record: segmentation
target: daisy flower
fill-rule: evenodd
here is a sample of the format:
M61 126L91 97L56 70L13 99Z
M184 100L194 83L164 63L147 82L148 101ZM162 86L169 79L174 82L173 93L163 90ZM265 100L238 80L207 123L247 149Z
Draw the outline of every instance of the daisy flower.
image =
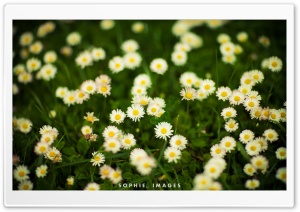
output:
M149 104L152 100L151 98L146 95L135 95L132 100L132 104L139 104L143 106L145 106Z
M168 64L167 64L166 60L165 60L161 58L155 58L157 59L153 59L150 64L150 69L151 71L156 73L162 75L166 72L168 68Z
M229 119L225 124L225 130L228 132L235 132L238 128L239 124L233 119Z
M36 168L36 176L39 178L44 178L47 174L48 166L46 165L42 165Z
M108 179L111 172L112 171L114 170L109 166L108 165L104 165L101 167L100 168L99 174L101 175L101 179Z
M109 117L110 115L110 120L111 122L119 124L123 122L126 116L126 115L122 110L118 109L114 110L110 113Z
M240 80L240 84L243 85L254 86L256 81L254 81L251 75L247 72L245 72L242 76Z
M207 98L209 95L208 93L201 89L198 89L197 92L196 96L197 100L201 101Z
M33 78L31 73L24 72L18 75L18 82L25 84L32 82L32 78Z
M72 48L68 46L65 46L61 48L60 51L61 54L67 57L71 56L73 52Z
M74 91L74 94L76 101L77 104L82 104L84 100L85 101L88 100L90 97L91 96L87 93L78 89Z
M278 111L280 114L280 121L285 122L286 122L286 109L284 108L280 109Z
M49 148L47 152L44 154L45 158L49 159L53 161L54 161L58 160L61 156L61 154L59 150L55 147L51 147L53 148ZM61 161L56 161L59 162Z
M193 72L185 72L182 74L181 75L179 79L181 86L186 87L192 87L192 86L195 82L197 77L195 73Z
M127 108L127 116L135 122L138 121L143 117L145 113L144 109L141 105L137 104L135 104Z
M151 104L157 104L159 107L164 108L165 108L166 104L164 99L157 97L155 97L155 99L154 97L150 103Z
M266 58L262 60L261 64L261 68L264 69L268 69L269 63L269 58Z
M241 54L243 52L243 48L238 44L235 44L235 49L234 54L237 55Z
M267 140L263 137L258 137L253 140L256 141L260 144L261 148L261 152L263 152L268 149L268 144Z
M54 127L48 125L44 125L44 126L40 128L39 133L42 135L47 133L51 133L53 136L54 141L56 139L58 134L58 130Z
M105 150L105 151L109 152L116 153L119 151L120 151L121 147L121 143L115 138L106 138L105 143L104 141L103 146Z
M280 180L285 183L286 183L286 176L287 178L286 174L287 175L286 171L286 167L281 167L283 168L279 168L276 173L276 179Z
M126 133L120 141L121 144L123 149L127 149L126 150L131 148L132 147L136 145L136 139L135 139L133 134L128 133L127 135Z
M264 156L258 155L253 157L252 157L250 161L253 166L257 169L262 170L262 171L267 169L268 167L268 161Z
M243 169L244 173L248 175L249 176L253 176L254 173L256 173L256 169L255 168L252 164L249 163L245 165Z
M188 53L186 52L190 52L191 48L188 44L182 43L178 42L180 43L176 43L174 47L174 51L182 51Z
M266 120L268 120L270 115L270 109L268 108L263 108L261 112L261 119Z
M61 98L63 99L68 92L69 91L67 87L58 87L56 90L55 95L56 97Z
M137 43L138 42L132 39L124 41L121 45L121 49L126 53L133 52L137 51L139 48L139 44Z
M268 37L264 36L260 36L258 42L259 40L259 43L263 45L265 47L269 47L270 45L270 41Z
M253 140L255 135L254 134L251 130L243 130L239 135L239 139L242 143L246 144L251 141Z
M227 107L229 108L224 108L221 113L221 116L225 119L232 118L236 117L237 113L235 109L231 107Z
M108 84L97 84L97 93L101 94L105 97L109 96L111 93L111 86Z
M112 170L111 171L109 175L109 178L113 184L117 184L122 181L122 173L121 169L117 168L115 171L114 169Z
M221 44L227 43L231 41L231 39L229 35L224 33L222 33L218 35L217 38L217 42Z
M100 189L100 185L94 182L89 182L91 183L88 183L84 189L84 190L89 191L101 190Z
M31 130L33 124L32 123L29 119L21 118L17 121L18 123L17 124L19 131L25 134L29 133Z
M152 83L151 84L151 80L148 74L140 74L136 76L134 80L134 85L138 85L143 86L147 88L151 87Z
M282 68L283 64L281 59L275 56L273 56L268 59L269 64L268 62L268 68L273 72L278 72L282 70Z
M42 67L41 67L40 71L42 79L46 80L47 81L51 80L49 79L54 79L57 72L57 68L53 65L51 64L47 64L45 65Z
M246 96L250 98L257 99L259 101L261 101L262 98L261 97L257 91L252 90L252 91L249 92Z
M181 43L184 43L188 45L193 49L199 48L203 46L203 41L201 37L192 32L187 32L183 34L180 39Z
M211 177L205 174L197 174L194 179L193 181L194 187L193 189L196 190L208 190L212 185L213 181Z
M38 155L46 154L49 150L50 147L48 143L46 142L39 142L35 145L34 152Z
M194 100L196 97L196 90L190 87L187 87L183 88L180 92L181 97L182 95L182 100L188 100L186 101Z
M18 185L18 190L32 190L33 188L33 183L31 181L27 180L22 180Z
M235 45L231 42L227 42L222 44L221 43L220 50L221 54L224 55L233 55L235 50Z
M115 24L115 21L111 20L102 20L100 23L100 25L101 29L105 30L109 30L113 28L114 28Z
M214 191L222 190L223 188L221 183L217 182L213 182L210 187L209 190Z
M28 176L30 173L29 168L28 170L27 166L23 165L20 165L18 166L14 169L13 174L14 178L18 181L22 181L30 179L29 178L29 176Z
M131 94L135 96L136 95L146 95L147 93L146 89L147 89L146 87L139 85L134 85L131 90Z
M104 60L106 57L106 53L105 53L104 49L100 48L93 48L91 52L91 55L94 61Z
M147 108L147 114L153 116L157 116L161 109L161 107L156 104L149 104L149 106Z
M247 180L245 184L245 187L252 190L257 188L261 185L260 184L259 180L253 179L251 180Z
M181 36L185 33L188 32L189 28L189 26L185 23L180 22L182 21L178 21L173 25L172 30L173 35L178 36L176 37Z
M210 153L212 157L219 157L223 158L226 154L226 150L219 144L217 144L213 145L210 149Z
M71 176L67 178L66 181L68 186L72 186L74 183L74 178L75 177Z
M174 64L178 66L182 66L186 64L188 57L186 52L179 50L174 51L171 55L171 59Z
M280 160L285 160L286 158L286 148L285 147L281 147L277 149L276 152L276 158Z
M56 55L55 51L49 51L45 53L43 59L46 64L48 63L52 63L56 62L57 58L57 53Z
M91 66L93 64L93 60L90 52L86 51L81 52L76 58L75 61L77 65L81 67L81 69L83 69L88 66Z
M248 95L251 91L252 90L252 86L248 85L240 85L238 89L238 91L244 94L244 95Z
M25 66L26 65L20 64L16 65L13 69L13 73L16 75L18 75L26 71Z
M13 95L15 95L19 93L19 89L17 85L18 84L13 83L12 87L12 91Z
M113 58L109 60L109 65L108 63L109 68L112 72L113 74L118 73L124 70L125 66L123 58L119 56L117 56L113 57Z
M259 142L257 140L254 140L250 141L247 143L245 148L248 155L252 156L257 155L259 154L261 150L261 146Z
M237 90L234 90L229 98L229 101L231 105L239 105L243 103L245 98L244 94Z
M80 87L80 90L86 92L84 93L93 94L96 92L97 87L96 83L92 80L87 80L83 82Z
M181 157L181 152L178 148L174 147L167 147L164 152L164 158L169 162L167 163L171 163L172 162L177 163L178 159L179 161Z
M136 167L138 172L142 175L148 175L153 171L151 170L157 166L156 163L155 159L154 159L151 157L147 156L142 158L137 162L137 167Z
M193 86L197 88L200 88L202 84L203 80L204 79L198 78L196 75L196 78L193 83Z
M228 87L219 87L217 91L216 90L216 95L218 98L218 99L223 101L228 100L232 93L231 89Z
M223 149L225 149L226 152L231 152L232 149L233 151L236 146L236 142L234 138L229 136L225 136L220 142L220 144Z
M204 79L206 80L203 80L201 85L201 89L206 92L210 95L211 94L215 91L216 87L215 89L215 82L209 79Z
M187 140L184 136L180 135L175 135L171 137L170 142L170 146L178 149L181 150L185 149L188 141Z
M132 150L130 154L130 163L135 166L139 165L138 164L141 160L142 159L149 156L147 154L143 149L137 148L136 148Z
M100 84L110 84L111 83L111 79L108 75L102 74L103 75L99 75L95 80L95 81L97 85Z
M219 177L223 170L221 168L217 163L214 163L209 161L204 167L204 171L203 173L208 176L214 179L217 179Z
M271 129L268 129L264 131L263 135L266 139L267 140L271 142L271 143L278 140L278 136L279 136L277 132L275 130Z
M236 60L236 56L233 54L231 55L223 55L222 60L224 63L233 64L234 64Z
M40 41L36 41L29 46L29 51L33 54L39 54L43 49L43 45Z
M29 54L29 53L28 49L24 48L22 49L21 49L19 54L20 54L21 59L25 60L26 59L28 58Z
M94 112L86 112L87 115L83 117L85 118L82 118L91 123L93 123L96 121L100 121L99 120L98 118L94 116Z
M85 135L91 134L93 131L91 127L87 125L85 127L84 125L81 129L82 134Z
M238 41L242 43L247 42L248 38L248 34L245 32L239 32L236 37Z
M136 22L132 24L131 30L135 33L142 33L144 31L145 27L144 23L140 22Z
M73 46L77 45L81 43L81 35L77 32L73 32L71 33L66 37L66 41L68 45Z
M96 151L97 152L93 152L92 155L93 156L90 161L91 162L93 166L100 166L102 162L103 164L105 161L105 156L103 154Z
M40 141L43 142L48 143L46 144L51 145L54 141L54 140L53 136L51 132L46 133L42 134Z
M130 52L126 54L123 57L124 64L125 68L132 69L134 69L140 67L140 66L142 59L142 58L139 53L134 52Z
M269 120L275 122L279 122L281 118L280 112L278 110L274 109L270 109L269 113L270 112Z
M247 111L251 111L253 109L258 107L260 103L257 99L253 98L247 98L245 99L243 104L245 108Z
M32 33L30 32L26 32L24 33L20 36L19 43L21 46L28 46L32 43L34 38Z
M113 126L109 126L105 128L102 134L104 138L118 138L118 136L120 132L120 131L117 127Z
M173 135L172 125L166 122L161 122L157 124L155 128L155 137L158 138L166 140L168 138Z
M253 71L249 71L249 73L255 83L260 83L264 80L264 76L262 72L258 70L251 70Z

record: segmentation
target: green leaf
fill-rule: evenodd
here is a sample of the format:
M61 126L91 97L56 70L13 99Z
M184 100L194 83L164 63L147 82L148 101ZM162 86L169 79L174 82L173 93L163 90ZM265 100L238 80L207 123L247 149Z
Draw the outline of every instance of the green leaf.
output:
M63 155L71 156L75 155L79 155L78 154L74 148L75 147L64 147L61 151Z
M151 124L156 125L161 122L170 122L170 113L166 111L167 112L165 112L159 117L153 117L150 119L150 123L153 123Z
M80 155L85 155L87 152L90 146L90 143L83 138L79 140L77 144L77 149L78 153L82 154Z
M127 172L123 174L123 178L128 180L132 179L133 175L132 173L128 172Z
M192 140L191 144L192 142L192 146L193 145L196 147L200 147L201 148L207 146L207 142L201 139L194 139L196 140Z
M191 160L191 156L189 152L185 150L182 152L182 157L181 161L184 163L189 163Z
M54 146L59 150L60 150L65 146L65 142L63 141L59 142L58 143L53 145Z
M241 142L237 142L237 149L247 161L250 161L250 157L247 153L245 149L243 144Z

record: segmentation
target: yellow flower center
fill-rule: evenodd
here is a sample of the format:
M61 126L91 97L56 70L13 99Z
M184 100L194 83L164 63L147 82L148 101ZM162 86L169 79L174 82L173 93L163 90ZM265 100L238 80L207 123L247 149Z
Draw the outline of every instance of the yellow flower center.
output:
M132 143L131 142L131 140L127 138L126 140L125 138L125 143L128 144Z
M250 137L247 133L245 136L244 134L244 139L249 139Z
M248 90L247 89L243 89L242 92L243 94L247 94Z
M272 115L271 113L271 118L274 119L276 119L276 115L273 113Z
M200 184L204 185L207 184L207 181L204 179L200 181Z
M269 134L268 137L269 138L273 138L275 136L273 134Z
M28 124L26 123L25 123L21 126L25 129L29 128L28 127Z
M120 176L118 172L114 172L113 176L115 177L113 178L118 178Z
M130 58L129 60L131 63L135 62L135 59L134 58Z
M117 145L113 142L112 141L109 145L109 147L113 148L114 147Z
M181 59L182 57L182 55L177 55L177 59Z
M95 162L96 161L100 161L101 157L97 155L94 157Z
M252 146L250 147L251 151L255 151L256 150L256 146Z
M264 111L264 116L269 117L269 110L265 110L267 111Z
M106 176L109 174L108 170L104 170L103 173L103 175L107 175Z
M221 94L222 97L226 97L227 96L227 92L223 91Z
M275 68L276 66L277 68L278 63L275 61L274 60L271 64L271 66Z
M208 90L212 87L208 84L204 86L205 90Z
M287 154L283 151L282 151L278 154L283 157Z
M150 164L148 163L144 163L144 168L149 168L150 166Z
M82 62L85 62L83 63L87 62L87 58L85 57L83 57L82 60Z
M251 187L255 187L256 185L254 181L251 181L250 185Z
M259 79L259 76L257 74L252 77L257 80Z
M107 87L106 86L102 86L101 89L102 92L106 92L107 91Z
M41 169L40 173L43 175L47 172L46 171L45 169Z
M245 82L245 84L250 84L251 82L251 80L250 79L246 79Z
M24 190L28 190L29 189L29 185L27 184L26 183L23 187Z
M90 133L90 129L86 129L85 132L86 134Z
M254 107L254 103L253 102L249 102L248 105L250 107Z
M151 111L152 112L154 113L158 110L156 108L152 108Z
M54 157L56 155L55 152L50 152L49 155L50 157Z
M284 179L285 181L286 177L286 173L283 173L282 175L282 179Z
M95 119L91 116L88 116L87 119L88 122L93 122L94 120Z
M192 93L189 92L185 94L185 96L187 99L191 99L193 97Z
M281 118L286 118L286 113L284 112L281 113Z
M210 169L210 173L215 173L216 169L213 167L211 168Z
M253 169L249 167L247 170L250 174L251 173L253 172Z
M145 79L144 81L143 79L140 84L143 85L147 84L146 83Z
M189 85L190 83L191 85L192 81L191 79L187 79L186 81Z
M120 114L116 114L115 117L116 120L120 120L121 116Z
M222 153L221 152L221 149L217 149L214 151L218 154Z
M227 113L226 111L226 116L229 117L233 114L229 111Z
M45 152L46 148L45 146L41 146L40 148L40 152Z
M108 133L109 137L112 137L116 134L112 131L111 131Z
M94 88L90 85L88 87L87 85L87 90L90 91Z
M142 105L146 105L147 103L147 101L143 100L141 100L140 104Z
M161 69L162 67L162 65L161 64L157 64L156 67L157 69Z
M135 117L136 116L139 114L139 111L135 109L135 111L134 109L132 113Z
M46 69L46 74L49 75L51 74L51 70L49 68L47 71Z
M261 115L260 111L256 111L255 114L256 117L260 117Z
M180 141L182 140L176 140L175 144L176 142L176 145L180 146L178 145L181 145L182 142Z
M256 163L256 167L257 165L258 167L262 165L262 161L257 161Z
M161 131L162 135L163 134L167 133L167 129L166 128L162 128Z
M235 125L232 121L229 125L230 128L233 128Z
M169 156L171 157L175 157L176 154L174 152L170 152Z
M231 50L231 49L228 45L225 49L227 52Z
M45 139L46 142L49 142L50 140L49 136L48 138L47 136Z
M120 66L119 62L118 64L117 62L115 65L116 68L119 68Z
M20 178L21 177L25 176L25 172L24 171L20 171L19 174Z
M227 141L225 144L226 147L230 147L231 146L231 142Z
M240 101L240 97L239 96L235 96L234 99L236 101Z
M74 100L74 96L70 96L69 99L69 101L73 101Z

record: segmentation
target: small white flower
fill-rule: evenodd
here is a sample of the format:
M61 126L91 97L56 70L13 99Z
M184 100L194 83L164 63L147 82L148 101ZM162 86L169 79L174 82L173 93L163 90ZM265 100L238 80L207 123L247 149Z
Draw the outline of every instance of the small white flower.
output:
M105 53L104 49L100 48L93 48L91 52L91 55L94 61L104 60L106 57L106 53Z
M231 89L228 87L219 87L217 91L216 90L216 95L218 98L218 99L223 101L228 100L232 93Z
M93 152L92 155L93 156L90 161L91 162L93 166L100 166L102 162L103 164L105 161L105 156L103 154L96 151L97 152Z
M86 125L87 126L83 126L81 129L81 131L83 135L87 135L93 133L93 132L92 128Z
M256 168L251 164L249 163L245 165L243 169L243 170L245 173L246 174L249 176L254 176L252 175L256 172Z
M182 100L188 100L186 101L194 100L196 97L197 93L195 89L190 87L187 87L183 88L180 92L181 97L182 95Z
M97 87L96 83L92 80L87 80L83 82L80 87L80 90L86 92L84 93L93 94L96 92Z
M114 57L110 60L108 66L109 64L109 68L112 72L112 73L116 74L114 73L118 73L124 70L125 66L123 58L119 56L116 56Z
M273 56L269 58L268 61L268 68L273 72L278 72L282 70L282 65L283 67L282 61L281 59L275 56Z
M77 56L75 60L76 64L82 68L83 69L88 66L91 66L93 64L93 60L90 52L86 51L81 52L78 56Z
M271 129L268 129L264 131L263 135L266 139L267 140L271 142L271 143L278 140L278 136L279 136L277 132L275 130Z
M160 138L165 140L171 136L172 136L173 132L172 127L172 125L166 122L160 122L162 123L158 123L155 128L155 136L156 138Z
M138 42L132 39L129 40L127 40L122 43L121 48L124 52L128 53L130 52L134 52L138 50L139 48L139 44L137 43Z
M225 136L220 142L221 147L225 149L226 152L231 152L236 146L236 142L234 138L229 136Z
M151 87L152 83L151 84L151 80L149 76L150 75L144 74L140 74L136 76L134 80L134 85L138 85L143 86L147 88Z
M115 153L119 152L121 148L121 143L115 138L106 138L105 143L104 141L103 146L105 150L106 151L110 152Z
M212 146L210 150L210 153L212 157L219 157L223 158L226 154L226 150L220 145L222 144L216 144Z
M150 67L151 71L152 71L158 74L162 75L166 72L168 68L168 64L167 63L164 59L160 58L155 58L157 59L152 60L150 64Z
M281 147L277 149L276 152L276 158L280 160L285 160L286 158L286 148L285 147Z
M127 116L131 119L136 122L137 121L138 121L143 117L145 113L144 109L141 105L137 104L133 105L132 106L127 108Z
M110 115L110 120L111 122L119 124L123 122L126 116L126 115L122 110L118 109L114 110L110 113L109 117Z
M177 162L181 157L181 152L178 148L174 147L167 147L164 152L164 158L169 162L167 163L171 163L172 162L177 163Z
M257 155L259 154L261 150L261 146L259 142L257 140L254 140L250 141L247 143L245 148L248 155L252 156Z
M140 67L141 61L142 63L142 58L139 53L133 52L129 52L131 53L128 53L123 56L124 66L129 69L135 69L139 67Z
M239 138L239 139L242 143L247 144L248 142L253 140L255 135L254 134L251 130L244 130L240 133Z
M118 138L120 130L116 127L114 126L109 126L105 128L102 134L103 137L106 138Z
M123 148L125 149L129 149L134 146L136 145L136 139L135 139L133 134L128 133L127 135L126 133L120 141L122 145Z
M233 55L235 51L235 45L231 42L227 42L222 44L221 43L220 50L221 54L224 55Z
M231 107L227 107L229 108L224 108L221 113L221 116L225 119L232 118L236 117L237 113L235 109Z
M239 125L234 119L229 119L225 124L225 130L228 132L234 132L238 129Z
M188 57L186 52L179 50L177 50L173 52L171 56L171 59L174 64L178 66L182 66L186 64Z
M170 142L170 146L175 148L179 148L177 149L181 150L185 149L188 141L187 140L184 136L180 135L175 135L171 137Z

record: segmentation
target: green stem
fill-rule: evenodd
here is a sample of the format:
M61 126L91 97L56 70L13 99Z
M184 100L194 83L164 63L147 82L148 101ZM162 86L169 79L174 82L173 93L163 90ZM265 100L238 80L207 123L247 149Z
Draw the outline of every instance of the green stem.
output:
M158 161L159 163L164 153L164 151L167 145L168 141L166 140L165 140L163 145L161 149L160 155L159 156Z

